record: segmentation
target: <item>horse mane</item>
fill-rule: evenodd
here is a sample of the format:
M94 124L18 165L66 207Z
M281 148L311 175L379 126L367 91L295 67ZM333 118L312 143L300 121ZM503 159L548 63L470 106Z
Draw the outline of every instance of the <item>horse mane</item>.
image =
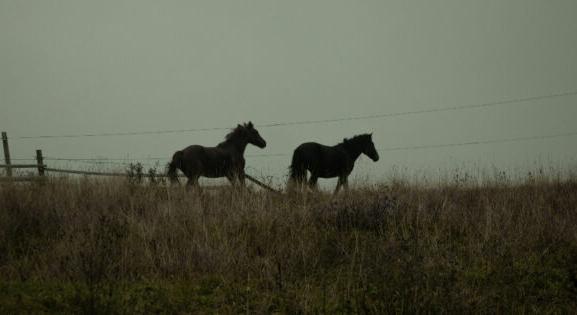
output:
M349 145L355 145L370 143L371 139L371 134L363 134L359 135L356 135L349 139L350 138L344 138L342 143L340 144Z
M221 142L218 146L220 146L230 142L237 138L237 136L241 135L248 127L249 129L249 125L245 123L246 124L240 125L242 124L237 125L237 127L233 128L225 137L225 141Z
M230 140L241 133L246 129L246 126L244 125L239 125L233 129L225 136L225 140Z

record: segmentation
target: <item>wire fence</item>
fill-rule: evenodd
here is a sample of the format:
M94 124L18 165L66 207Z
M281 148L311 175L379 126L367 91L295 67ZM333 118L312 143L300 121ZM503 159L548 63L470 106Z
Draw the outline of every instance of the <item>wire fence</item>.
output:
M573 132L569 132L543 135L538 135L519 137L514 137L494 139L482 139L462 142L418 145L393 147L378 148L378 151L387 152L402 151L417 150L441 148L480 145L496 143L506 143L523 142L537 140L543 140L568 137L577 136L577 131ZM171 158L167 157L114 158L115 157L45 157L44 159L50 161L78 162L100 164L123 165L127 166L133 164L139 163L143 164L143 161L155 161L158 163L162 161L168 162ZM292 155L288 153L275 153L273 154L262 154L246 155L246 157L253 158L280 157L287 157ZM13 160L32 161L35 159L23 158ZM148 163L149 166L155 163Z
M288 126L334 123L338 122L388 118L412 115L453 111L477 109L527 103L543 100L563 97L576 96L577 90L558 93L515 98L481 103L451 106L390 113L384 113L367 115L353 116L329 119L305 120L277 122L271 122L257 125L260 128L266 128ZM48 135L42 135L20 136L12 137L13 140L40 139L75 138L88 137L101 137L124 136L155 135L181 133L203 132L208 131L229 130L231 127L212 127L188 129L155 130L141 131L117 132L92 133L74 134Z
M46 167L44 161L84 163L95 165L114 165L130 168L137 166L142 170L143 165L153 166L153 170L161 166L162 161L168 162L170 157L113 158L109 157L59 157L51 156L42 158L41 150L36 150L40 155L35 158L10 158L9 153L6 133L2 133L6 164L0 166L6 168L9 178L13 168L37 168L40 176L47 172L84 175L109 176L127 176L128 172L104 172L73 170L60 168ZM265 123L258 126L260 128L332 123L337 122L386 118L421 114L485 108L526 103L548 99L573 96L577 96L577 90L568 92L534 96L474 104L434 108L392 113L387 113L359 116L353 116L329 119L290 121ZM507 143L540 140L577 136L577 131L561 133L492 139L480 139L462 142L431 144L379 148L379 151L387 152L429 149L501 143ZM190 132L222 130L229 130L229 127L212 127L208 128L184 129L126 132L94 133L51 135L20 136L9 138L14 140L37 139L68 138L124 136L179 133ZM245 156L249 158L288 157L289 153L271 153L267 154L254 154ZM270 191L279 192L248 174L246 177L258 185ZM145 178L166 177L166 175L152 172L138 175ZM36 164L11 164L11 160L24 162L29 161L36 161ZM25 180L29 177L21 177L14 180Z
M79 170L74 170L48 167L41 163L43 159L39 159L37 164L0 164L0 168L10 169L38 169L38 176L12 176L0 177L0 182L26 182L44 180L46 172L77 175L92 176L121 177L126 177L140 179L148 178L152 180L170 177L169 175L162 173L147 172L142 172L142 168L135 173L133 169L128 170L125 172L102 172ZM269 185L258 179L248 174L244 174L244 177L258 186L268 191L281 194L281 191L273 188ZM186 178L185 174L178 174L177 177Z

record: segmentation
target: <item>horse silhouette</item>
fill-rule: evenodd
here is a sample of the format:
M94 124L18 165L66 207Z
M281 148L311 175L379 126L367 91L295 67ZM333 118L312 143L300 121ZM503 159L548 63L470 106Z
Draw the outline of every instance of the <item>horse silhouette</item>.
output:
M239 184L245 186L245 174L244 170L245 166L244 152L247 145L252 144L260 148L266 148L266 142L260 135L251 122L235 127L225 138L225 141L221 142L215 147L206 147L199 145L191 145L182 150L175 152L171 161L168 166L168 175L172 183L178 183L177 169L181 170L188 179L187 186L198 187L198 180L200 176L212 178L226 177L233 185Z
M361 154L365 154L375 162L379 160L379 156L372 141L372 134L362 134L349 139L344 139L343 142L333 146L328 146L313 142L304 143L298 146L294 151L290 168L290 179L289 186L293 189L295 184L300 190L307 180L307 169L311 174L308 184L310 188L316 189L317 182L318 178L329 178L338 177L338 182L334 192L336 195L342 186L348 191L348 178L354 167L355 162Z

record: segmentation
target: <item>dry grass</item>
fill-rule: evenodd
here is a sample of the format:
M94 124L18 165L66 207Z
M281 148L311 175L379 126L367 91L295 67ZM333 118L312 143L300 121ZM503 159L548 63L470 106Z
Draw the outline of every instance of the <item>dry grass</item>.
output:
M572 313L577 305L577 180L530 179L515 185L500 181L479 185L448 184L426 187L398 182L354 190L335 198L324 194L285 196L263 193L248 194L227 190L199 195L180 188L134 185L121 180L53 179L46 183L1 185L0 193L0 313L234 313L360 313L469 312Z

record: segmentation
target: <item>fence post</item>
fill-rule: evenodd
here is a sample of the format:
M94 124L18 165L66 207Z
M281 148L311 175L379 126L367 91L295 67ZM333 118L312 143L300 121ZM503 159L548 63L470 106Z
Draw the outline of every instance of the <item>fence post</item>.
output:
M12 177L12 170L9 166L11 165L11 161L9 149L7 133L3 131L2 134L1 132L3 145L5 163L8 167L6 169L6 173L8 177Z
M42 150L36 150L36 155L37 165L39 176L44 176L45 171L45 167L43 161L43 157Z

